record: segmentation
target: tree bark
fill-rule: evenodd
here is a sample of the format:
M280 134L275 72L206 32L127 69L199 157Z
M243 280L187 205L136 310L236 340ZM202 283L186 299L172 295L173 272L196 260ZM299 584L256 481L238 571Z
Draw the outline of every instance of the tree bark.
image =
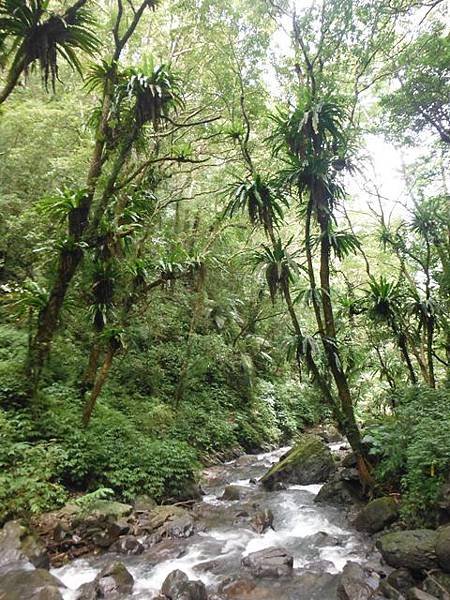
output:
M108 346L101 369L96 379L89 398L85 405L83 413L82 423L86 428L89 423L98 398L106 381L113 362L114 357L119 348L115 342L111 341Z

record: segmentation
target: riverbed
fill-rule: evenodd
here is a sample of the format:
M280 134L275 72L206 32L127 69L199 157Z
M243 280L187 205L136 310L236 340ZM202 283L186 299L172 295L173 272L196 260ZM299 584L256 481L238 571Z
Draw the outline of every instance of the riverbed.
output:
M343 508L315 503L314 499L322 485L291 485L277 491L266 491L256 482L289 448L281 448L274 451L255 455L244 455L233 461L208 468L204 471L202 487L205 493L203 500L193 507L196 523L196 532L191 537L160 542L140 556L114 556L110 552L101 556L78 560L52 571L67 587L64 593L64 600L76 600L79 586L94 579L101 568L113 558L122 561L135 579L133 594L125 597L137 600L147 600L156 597L166 576L175 569L183 570L191 579L200 579L205 583L212 598L247 598L281 600L335 600L337 574L341 572L347 561L376 564L377 558L371 539L352 528ZM272 546L283 547L294 559L294 576L274 579L255 580L241 564L242 558L251 553ZM273 526L260 535L250 527L249 516L260 510L270 510L273 514ZM231 484L239 486L240 500L230 501L221 499L225 487ZM239 588L242 596L236 595Z

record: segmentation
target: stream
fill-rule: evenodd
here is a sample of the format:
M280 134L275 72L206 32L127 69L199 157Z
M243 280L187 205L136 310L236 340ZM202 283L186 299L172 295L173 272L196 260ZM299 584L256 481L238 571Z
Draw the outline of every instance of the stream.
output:
M156 597L166 576L175 569L181 569L192 579L201 579L206 585L212 599L220 588L220 597L278 600L335 600L337 573L341 572L347 561L376 564L378 559L369 537L359 533L349 525L343 509L313 502L322 485L290 485L279 491L266 491L255 482L289 449L281 448L272 452L255 455L244 455L231 462L207 468L204 472L202 487L205 493L203 500L195 505L196 533L187 539L164 540L138 556L116 556L124 563L135 579L133 594L127 598L146 600ZM272 546L284 547L294 558L294 576L275 579L253 579L241 564L242 558L248 554ZM64 600L76 600L79 586L93 579L102 567L115 556L108 553L101 556L80 559L52 571L68 587L64 592ZM248 515L263 509L269 509L274 513L273 528L260 535L251 529ZM220 499L225 487L231 483L241 487L241 500L225 501ZM221 595L228 584L235 593ZM333 452L342 444L330 445Z

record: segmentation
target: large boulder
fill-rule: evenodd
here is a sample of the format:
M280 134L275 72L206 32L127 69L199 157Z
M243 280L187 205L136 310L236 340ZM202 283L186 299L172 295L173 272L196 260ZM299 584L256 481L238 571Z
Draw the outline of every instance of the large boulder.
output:
M0 532L0 572L14 567L25 566L30 562L34 567L49 569L49 559L44 544L17 521L11 521L6 523Z
M163 583L161 590L162 595L170 600L208 600L206 588L204 584L199 580L189 580L188 576L181 570L175 570L169 574Z
M438 529L437 532L436 548L436 552L440 567L446 572L450 573L450 526L446 526Z
M249 554L242 559L242 565L248 568L253 576L258 577L271 577L275 578L290 575L293 569L293 558L285 549L277 547L271 547Z
M365 531L371 533L375 533L380 531L395 521L399 516L397 503L392 497L382 497L371 501L359 512L354 522L355 527L360 531Z
M80 589L80 594L77 600L96 600L100 598L109 598L119 594L130 594L133 588L134 580L132 576L123 563L117 561L108 564L104 567L92 582L83 585Z
M335 467L334 461L331 453L328 447L320 437L312 435L304 435L300 442L266 473L260 480L266 489L273 490L279 482L285 483L307 485L321 483L327 480L334 471Z
M14 569L0 575L0 600L62 600L61 589L65 587L60 581L46 570L42 569L22 570L24 569Z
M348 562L345 566L343 570L337 592L337 600L368 600L372 597L374 590L377 586L378 582L373 578L358 564L354 562Z
M438 560L435 549L437 538L437 532L432 530L424 529L391 532L383 535L377 541L376 546L380 551L386 563L395 568L405 567L417 571L427 570L437 568L438 564Z

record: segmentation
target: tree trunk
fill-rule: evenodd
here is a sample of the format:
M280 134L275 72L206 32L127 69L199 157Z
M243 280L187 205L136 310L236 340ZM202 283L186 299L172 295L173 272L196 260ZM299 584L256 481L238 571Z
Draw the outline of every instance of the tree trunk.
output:
M102 366L93 386L90 397L86 403L84 408L82 422L85 427L87 427L89 423L96 404L96 402L101 392L106 381L116 353L118 349L117 344L111 341L106 352Z
M31 383L32 395L36 394L43 368L49 355L52 341L58 326L61 311L68 288L83 258L83 251L80 243L88 225L90 208L92 204L98 179L102 170L102 157L105 144L105 132L108 120L112 93L112 82L106 84L103 102L101 123L97 132L97 138L90 164L87 180L87 192L80 205L69 212L68 219L68 232L70 240L70 248L62 248L59 255L56 276L50 291L48 300L38 316L37 330L32 343L29 362L27 366L27 373Z
M100 333L95 332L96 339L94 341L91 347L88 363L82 381L80 385L80 394L83 399L87 392L91 391L94 385L96 377L97 370L101 352L101 346L97 337Z
M330 270L330 259L331 249L329 236L330 232L330 214L328 204L326 200L327 196L326 190L319 184L315 190L310 193L317 193L311 204L317 207L317 215L320 231L320 271L321 299L323 315L323 329L321 337L327 359L338 393L342 418L341 426L357 458L359 472L363 484L370 484L372 480L366 451L362 444L360 431L356 420L352 398L346 375L343 369L336 336L336 330L331 297Z
M305 354L305 361L314 381L322 393L326 402L331 409L338 423L342 422L342 417L328 385L316 364L309 348L307 348ZM297 337L303 338L303 334L296 314L290 293L289 287L286 282L283 287L283 292L290 317Z
M16 86L18 81L26 66L25 60L22 59L8 74L5 86L0 93L0 105L4 103L12 92Z

